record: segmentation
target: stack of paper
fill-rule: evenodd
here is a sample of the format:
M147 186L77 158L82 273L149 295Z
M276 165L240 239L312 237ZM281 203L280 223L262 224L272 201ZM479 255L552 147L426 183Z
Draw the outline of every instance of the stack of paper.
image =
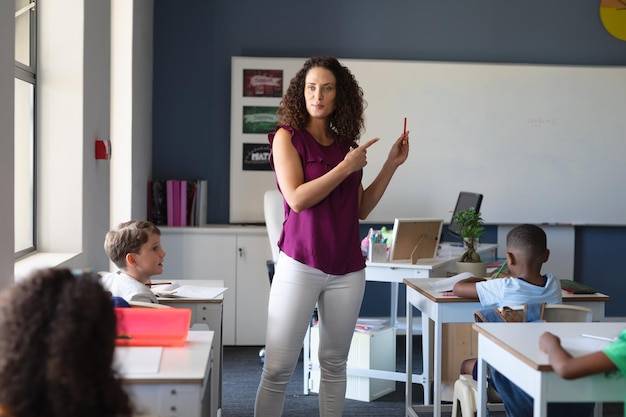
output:
M224 287L211 287L203 286L181 285L176 282L172 282L171 284L158 285L158 283L151 286L151 289L153 293L160 297L178 297L189 298L212 299L217 297L228 289Z
M374 319L358 318L357 323L354 329L360 332L368 333L383 329L387 321L388 320L382 319Z

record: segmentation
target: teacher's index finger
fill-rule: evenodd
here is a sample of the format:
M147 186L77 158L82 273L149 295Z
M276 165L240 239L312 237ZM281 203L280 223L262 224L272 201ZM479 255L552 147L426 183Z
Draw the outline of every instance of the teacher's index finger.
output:
M375 138L368 141L361 145L359 146L362 147L364 149L366 149L381 139L379 138Z

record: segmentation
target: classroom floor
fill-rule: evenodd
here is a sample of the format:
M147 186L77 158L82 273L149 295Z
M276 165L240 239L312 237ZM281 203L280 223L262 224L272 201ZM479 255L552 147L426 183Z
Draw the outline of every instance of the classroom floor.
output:
M254 417L254 402L262 368L259 358L259 346L225 346L223 354L223 380L222 417ZM343 417L366 417L370 416L405 417L404 383L396 382L396 391L371 402L366 402L346 399ZM303 365L301 356L293 376L288 386L283 417L318 417L318 396L314 392L307 395L303 394ZM603 417L624 417L624 404L606 403L603 408ZM404 336L398 336L397 343L397 371L404 371L405 363L405 356L404 351L405 341ZM421 386L414 384L412 394L415 402L420 403L423 397ZM421 352L416 351L414 361L416 371L421 371ZM490 417L504 417L505 413L493 412ZM421 346L420 336L416 336L415 345ZM420 416L428 417L433 414L420 412ZM443 412L443 417L450 417L450 412Z

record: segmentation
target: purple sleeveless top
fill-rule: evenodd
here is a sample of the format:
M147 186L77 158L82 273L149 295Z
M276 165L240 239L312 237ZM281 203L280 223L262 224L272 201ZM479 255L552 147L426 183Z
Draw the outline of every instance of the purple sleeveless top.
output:
M284 253L293 259L329 274L342 275L360 270L366 266L360 246L358 207L358 195L362 177L362 170L351 174L323 200L316 205L297 213L291 210L288 204L284 202L285 219L279 240L278 245ZM292 133L292 142L302 159L305 182L321 177L341 162L350 149L349 145L334 143L329 146L320 145L308 131L295 129L289 126L279 126ZM273 142L276 131L268 135L270 146ZM270 162L273 168L273 159L270 154Z

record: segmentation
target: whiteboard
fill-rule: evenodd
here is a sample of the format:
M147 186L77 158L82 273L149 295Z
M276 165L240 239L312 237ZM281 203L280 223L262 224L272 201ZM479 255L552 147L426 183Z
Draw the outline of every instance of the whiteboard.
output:
M499 64L339 59L352 71L363 90L366 102L366 129L361 141L380 136L380 141L369 148L363 183L365 187L374 179L385 159L392 143L402 133L404 116L411 134L409 159L397 171L383 198L367 220L371 222L390 223L397 217L441 217L448 222L460 190L485 194L481 210L485 223L560 223L598 225L626 225L626 195L623 184L626 170L626 67ZM263 191L275 188L274 173L242 171L242 142L267 143L267 134L242 134L242 106L278 106L280 98L242 97L243 69L283 69L283 92L306 58L272 58L232 57L230 222L263 222Z

